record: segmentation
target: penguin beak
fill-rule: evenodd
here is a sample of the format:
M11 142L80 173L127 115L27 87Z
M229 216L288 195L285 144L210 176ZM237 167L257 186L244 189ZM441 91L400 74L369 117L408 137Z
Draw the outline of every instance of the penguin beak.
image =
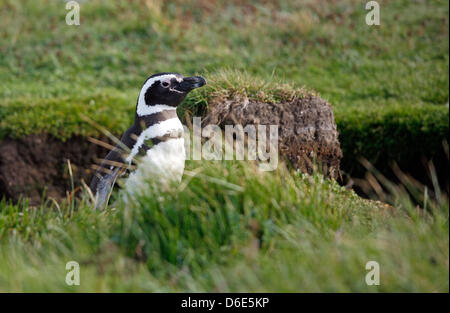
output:
M183 78L183 80L176 89L183 92L189 92L194 89L197 88L204 86L206 83L206 79L200 76L193 76L191 77L187 77Z

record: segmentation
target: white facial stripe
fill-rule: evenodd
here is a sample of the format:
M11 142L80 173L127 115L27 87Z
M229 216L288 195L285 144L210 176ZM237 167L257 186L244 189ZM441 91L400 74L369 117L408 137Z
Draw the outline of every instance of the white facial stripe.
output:
M137 112L138 116L150 115L156 113L167 110L176 110L176 107L169 106L164 104L159 104L150 106L145 104L140 106L138 105Z
M166 82L170 83L171 79L175 79L179 82L183 81L181 80L183 79L173 74L164 74L166 75L162 75L151 78L146 81L140 92L138 100L137 110L137 114L140 116L148 115L162 111L157 109L154 112L151 108L155 106L149 106L145 104L145 94L146 90L152 86L156 81ZM166 105L164 106L171 108L173 108ZM163 103L159 106L164 105Z
M130 153L126 158L126 162L130 163L134 157L138 154L140 148L146 140L151 139L157 137L161 137L174 131L179 131L183 132L183 126L178 118L172 118L153 125L144 130L139 136L135 144Z

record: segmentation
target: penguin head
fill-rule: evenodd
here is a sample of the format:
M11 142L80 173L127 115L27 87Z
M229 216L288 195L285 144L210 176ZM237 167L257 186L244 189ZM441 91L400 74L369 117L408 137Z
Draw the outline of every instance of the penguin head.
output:
M141 116L151 114L155 112L156 107L165 106L176 108L185 98L188 93L193 89L201 87L206 84L206 80L200 76L184 77L180 74L176 73L159 73L151 76L146 80L140 92L137 103L137 115Z

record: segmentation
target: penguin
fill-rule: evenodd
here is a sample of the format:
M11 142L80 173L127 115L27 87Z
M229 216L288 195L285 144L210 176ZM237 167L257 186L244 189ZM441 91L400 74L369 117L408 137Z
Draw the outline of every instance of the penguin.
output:
M176 112L176 108L185 98L189 92L206 84L206 80L200 76L185 77L177 73L165 72L152 75L145 81L141 89L137 100L135 117L133 125L125 132L116 146L107 155L98 168L90 184L90 188L95 198L95 208L102 208L107 205L111 191L118 177L129 170L130 174L125 183L126 189L132 191L139 188L143 177L151 177L163 184L173 181L180 181L184 171L185 155L184 140L183 136L184 130ZM135 161L139 157L139 162L134 166Z

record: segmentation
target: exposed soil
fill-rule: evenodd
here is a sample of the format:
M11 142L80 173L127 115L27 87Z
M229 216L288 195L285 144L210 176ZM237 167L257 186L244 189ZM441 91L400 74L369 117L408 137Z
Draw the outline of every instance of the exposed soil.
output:
M0 142L0 198L4 197L17 201L21 195L30 199L30 204L35 205L40 203L44 191L47 196L55 198L59 200L66 196L66 191L71 192L70 176L68 169L67 160L70 160L75 186L80 186L82 178L88 185L92 174L91 166L94 162L96 157L106 154L106 149L89 142L87 138L76 136L64 142L48 135L30 135L18 140L8 138Z
M294 167L310 174L313 170L313 162L320 164L324 173L336 179L340 174L339 167L342 156L331 105L318 97L308 96L288 103L268 103L252 101L245 98L237 98L225 100L217 99L210 105L210 110L204 122L223 126L227 124L256 125L279 125L279 151ZM86 137L76 136L71 138L64 142L49 135L30 135L20 139L13 139L7 138L0 142L0 198L6 197L16 202L22 196L30 199L30 204L35 205L40 204L43 194L61 201L71 190L71 180L66 160L70 160L75 186L81 186L81 180L85 181L88 186L93 173L92 166L95 162L97 157L103 157L109 151L88 141Z
M312 158L322 165L323 172L334 178L339 177L339 167L342 156L331 106L321 98L309 97L286 103L269 104L245 99L217 99L211 105L203 124L214 123L219 125L234 124L238 122L244 126L248 124L279 124L279 146L281 154L287 158L293 166L307 172L312 172ZM96 163L96 157L104 158L108 150L90 142L85 137L75 136L64 142L49 135L30 135L20 139L6 138L0 142L0 199L4 197L15 202L21 197L29 197L31 206L39 204L43 194L61 201L71 189L67 160L70 160L75 186L81 186L81 179L88 184L93 174L92 165ZM448 157L443 155L434 159L440 185L443 191L448 193ZM432 189L433 185L419 159L415 168L407 168L405 171ZM383 173L387 178L395 181L396 176L391 173ZM357 192L364 196L366 192L356 187ZM360 174L359 179L365 180L364 176ZM105 137L99 139L108 142ZM344 178L344 185L348 179Z
M285 157L293 167L307 173L312 173L316 165L320 168L321 172L328 176L336 179L340 177L340 162L342 155L332 108L328 102L316 96L310 95L289 102L273 103L267 103L250 100L245 97L229 99L216 99L209 104L209 111L202 125L213 124L221 126L239 124L243 126L250 125L278 125L279 147L280 154Z

